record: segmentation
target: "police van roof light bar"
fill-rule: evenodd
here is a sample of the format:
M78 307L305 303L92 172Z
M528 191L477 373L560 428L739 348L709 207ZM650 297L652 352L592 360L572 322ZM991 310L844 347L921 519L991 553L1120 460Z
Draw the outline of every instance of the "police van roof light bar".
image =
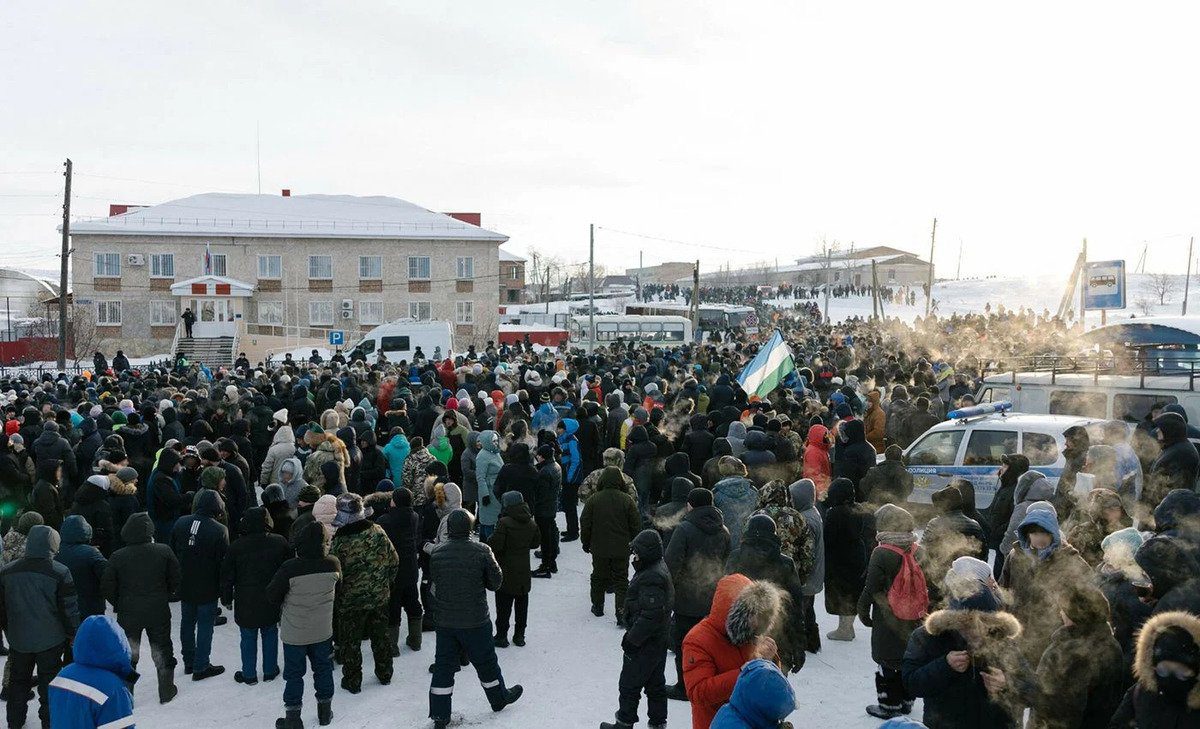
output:
M1013 406L1010 401L999 401L992 403L987 403L969 407L957 409L948 413L947 418L950 420L964 420L968 418L979 417L991 414L1004 414L1012 410Z

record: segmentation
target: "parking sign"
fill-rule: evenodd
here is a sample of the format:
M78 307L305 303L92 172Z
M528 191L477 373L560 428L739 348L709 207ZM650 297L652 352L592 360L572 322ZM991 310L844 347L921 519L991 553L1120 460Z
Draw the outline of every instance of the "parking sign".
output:
M345 340L345 332L341 330L331 330L328 334L329 345L335 347L340 347L344 346Z
M1084 268L1084 310L1122 309L1126 307L1125 260L1110 260L1106 261L1087 262Z

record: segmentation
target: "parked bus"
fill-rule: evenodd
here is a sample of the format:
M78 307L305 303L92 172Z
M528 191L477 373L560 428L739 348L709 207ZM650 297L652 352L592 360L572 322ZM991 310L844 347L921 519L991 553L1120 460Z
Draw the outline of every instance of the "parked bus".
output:
M599 315L594 317L595 327L595 345L604 346L620 341L625 342L631 341L658 346L676 346L692 342L692 328L690 320L681 316L623 315ZM586 347L592 340L589 316L576 316L571 319L568 329L572 346Z
M699 308L699 327L704 331L733 329L747 327L747 317L755 313L754 308L749 306L726 304L710 304L700 303ZM626 304L625 314L648 315L671 315L687 317L690 315L690 306L684 303L668 302L645 302L633 304Z

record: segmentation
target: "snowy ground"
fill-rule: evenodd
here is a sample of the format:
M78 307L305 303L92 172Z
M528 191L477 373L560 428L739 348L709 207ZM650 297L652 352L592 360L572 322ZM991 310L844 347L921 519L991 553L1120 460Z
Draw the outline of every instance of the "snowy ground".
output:
M506 682L525 686L522 700L499 714L492 713L471 667L457 674L454 709L464 726L504 729L532 726L535 722L558 727L594 727L611 720L617 702L617 681L621 664L620 631L615 625L610 596L603 619L591 616L588 595L590 559L576 542L564 545L557 576L550 580L534 580L526 647L497 650ZM140 727L270 727L282 713L282 679L250 687L235 683L231 675L240 667L237 630L232 621L215 629L213 662L226 667L226 674L197 683L178 675L180 694L170 705L157 704L155 678L147 650L143 650L142 678L138 685L135 717ZM823 641L822 653L809 655L804 669L790 678L799 699L793 720L798 726L872 728L881 724L862 710L875 699L868 630L858 626L858 638L850 643ZM364 645L364 691L355 697L338 688L333 699L334 726L348 729L387 726L421 729L432 725L427 718L430 675L427 669L433 658L433 633L426 633L424 649L416 654L403 647L391 686L383 687L374 680L370 650ZM689 704L672 701L669 705L669 728L684 729L691 726ZM306 683L304 715L306 726L317 726L310 675ZM834 620L823 615L821 598L817 599L823 633L833 628ZM178 657L178 604L174 606L173 640ZM667 681L674 682L674 669L668 656ZM335 683L340 681L340 671L335 668ZM644 700L640 716L645 721Z

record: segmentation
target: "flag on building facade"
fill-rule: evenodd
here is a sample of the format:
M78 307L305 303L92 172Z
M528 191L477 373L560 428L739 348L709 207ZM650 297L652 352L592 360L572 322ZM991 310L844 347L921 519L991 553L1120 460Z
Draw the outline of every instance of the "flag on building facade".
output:
M204 271L206 275L212 275L212 260L210 244L206 243L204 262Z
M738 377L738 382L747 395L763 397L775 389L784 378L796 369L791 350L784 340L780 331L776 329L773 335Z

